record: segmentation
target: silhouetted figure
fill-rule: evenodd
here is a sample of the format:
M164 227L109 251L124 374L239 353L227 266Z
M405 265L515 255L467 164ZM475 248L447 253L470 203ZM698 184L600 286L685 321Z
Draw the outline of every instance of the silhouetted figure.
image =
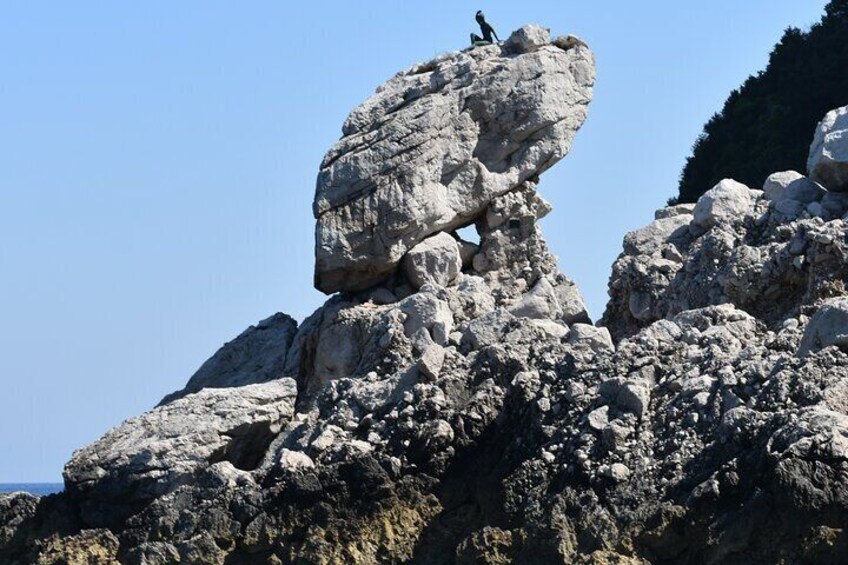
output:
M485 17L482 11L477 11L475 18L480 26L483 36L481 37L476 34L470 34L472 46L493 44L493 39L499 41L499 39L495 31L490 24L485 21Z

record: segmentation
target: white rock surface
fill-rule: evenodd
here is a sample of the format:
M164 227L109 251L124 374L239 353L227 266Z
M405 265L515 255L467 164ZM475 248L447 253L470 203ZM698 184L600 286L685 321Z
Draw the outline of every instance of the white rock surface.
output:
M279 467L282 469L290 471L296 471L312 469L315 467L314 461L306 454L302 452L283 449L280 456Z
M692 224L702 229L709 229L718 224L727 223L746 213L751 205L753 194L748 187L732 179L724 179L700 197L694 209L693 214Z
M537 50L542 47L551 43L550 30L540 26L531 24L523 27L511 34L504 44L504 50L509 53L529 53Z
M450 309L449 304L434 294L427 292L420 292L403 300L399 305L400 310L407 315L404 326L407 337L411 337L417 332L422 329L426 330L434 342L439 345L446 345L453 326L453 314Z
M818 125L810 149L807 165L809 177L831 191L838 192L848 192L848 105L829 111Z
M183 397L123 423L92 444L75 452L63 471L66 487L73 492L86 497L90 504L109 503L125 507L156 498L195 480L198 472L219 461L229 461L234 467L250 471L261 463L272 440L293 415L297 389L295 381L290 378L234 388L206 389Z

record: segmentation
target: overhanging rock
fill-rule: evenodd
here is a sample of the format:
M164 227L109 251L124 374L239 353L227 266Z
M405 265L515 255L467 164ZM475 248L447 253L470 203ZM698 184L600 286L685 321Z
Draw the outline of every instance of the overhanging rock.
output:
M317 220L315 286L326 293L361 290L374 285L393 272L407 251L432 233L455 229L471 222L497 197L538 176L568 153L574 135L586 119L595 76L594 59L590 50L581 44L565 49L551 43L507 41L504 48L496 45L451 53L398 74L378 89L377 93L350 114L343 127L344 137L327 153L320 169L313 208ZM538 36L539 29L529 25L518 32Z

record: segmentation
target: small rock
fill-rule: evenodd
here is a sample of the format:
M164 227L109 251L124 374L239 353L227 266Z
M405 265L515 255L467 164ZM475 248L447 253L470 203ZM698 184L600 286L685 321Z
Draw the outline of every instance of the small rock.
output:
M631 433L631 429L627 426L617 420L614 420L602 431L602 439L605 447L611 451L616 451L622 449L625 445Z
M692 223L705 230L721 223L728 223L743 217L748 213L752 206L752 191L746 186L732 179L724 179L700 197L694 209Z
M558 36L552 43L556 46L564 50L568 50L577 46L587 47L587 44L581 39L577 36L571 34L566 36Z
M539 280L530 291L523 295L517 302L510 306L508 310L513 316L521 318L542 319L551 319L555 318L559 310L559 305L556 293L553 286L547 278L543 277Z
M616 400L616 405L622 409L641 417L646 413L650 403L651 395L650 387L647 383L641 381L628 381L620 388Z
M608 353L613 352L615 348L610 334L608 329L603 327L597 327L592 325L579 323L572 326L568 341L572 344L578 344L587 346L596 353Z
M587 420L590 428L599 433L601 433L608 426L609 422L608 416L609 408L608 406L602 406L589 413Z
M442 232L436 235L423 240L408 251L402 262L403 271L407 279L415 290L426 284L433 284L445 287L450 285L456 278L462 269L462 259L457 241L447 233Z
M431 381L435 381L440 375L445 359L445 351L443 347L434 344L425 350L419 361L419 369L421 374Z
M625 482L629 480L631 473L630 469L626 465L619 463L613 463L609 468L609 477L615 481L619 483Z
M297 471L305 469L311 469L315 467L314 461L306 454L298 451L294 451L284 448L281 453L279 463L279 467L284 470L291 471Z
M550 30L537 25L526 25L512 33L503 45L506 52L519 54L532 52L537 50L541 47L551 43Z
M311 448L318 452L321 452L326 450L335 444L340 438L344 436L344 431L336 425L328 425L310 445Z

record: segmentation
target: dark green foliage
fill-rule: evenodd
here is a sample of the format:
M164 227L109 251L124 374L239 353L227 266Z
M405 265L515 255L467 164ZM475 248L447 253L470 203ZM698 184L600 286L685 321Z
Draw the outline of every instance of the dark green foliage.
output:
M695 143L681 175L677 202L692 202L722 179L730 177L755 188L761 187L766 177L773 172L792 169L804 173L810 143L817 123L831 109L848 104L848 0L833 0L826 6L824 18L805 33L796 28L788 28L772 52L766 69L748 78L740 89L732 91L722 110L709 120Z

